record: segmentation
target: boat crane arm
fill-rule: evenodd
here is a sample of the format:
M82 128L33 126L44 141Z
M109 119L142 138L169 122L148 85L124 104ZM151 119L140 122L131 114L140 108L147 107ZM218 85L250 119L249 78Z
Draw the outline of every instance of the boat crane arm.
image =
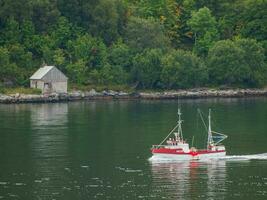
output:
M215 140L215 138L218 139L215 143L216 146L218 144L227 138L228 136L224 134L214 131L211 132L217 134L217 136L215 135L216 136L212 136Z
M229 137L227 135L214 131L211 132L225 137L225 138Z
M207 132L208 130L207 126L203 118L203 116L201 110L199 108L197 109L200 116L202 122L206 130Z
M208 127L206 124L203 118L203 117L202 113L200 109L198 109L198 112L205 128L208 133L208 146L210 143L214 143L216 145L218 144L227 138L228 136L224 134L211 130L211 129L210 125L211 127L210 114L210 108L209 110L209 114L208 118L209 120ZM212 133L217 134L217 137L216 135L212 135ZM212 140L215 139L216 137L217 141Z
M158 145L162 145L167 139L175 130L178 126L178 123L170 132L164 139L165 140L161 140L163 141Z

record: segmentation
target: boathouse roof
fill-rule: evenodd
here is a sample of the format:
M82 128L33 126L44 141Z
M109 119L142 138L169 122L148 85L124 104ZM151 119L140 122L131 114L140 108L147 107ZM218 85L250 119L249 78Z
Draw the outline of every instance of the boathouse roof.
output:
M68 79L63 73L54 66L44 66L40 68L29 78L32 80L41 80L45 78L51 79L55 79L66 80Z

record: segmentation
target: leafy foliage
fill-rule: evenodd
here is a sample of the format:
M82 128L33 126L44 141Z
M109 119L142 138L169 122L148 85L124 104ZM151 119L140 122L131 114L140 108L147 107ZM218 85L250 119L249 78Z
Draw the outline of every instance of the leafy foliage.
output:
M181 50L175 50L163 57L163 68L161 76L162 81L166 88L183 88L198 87L205 84L205 83L207 79L207 72L205 66L201 60L190 52L186 52Z
M249 87L261 86L266 83L266 63L264 63L264 52L262 47L254 40L244 39L234 41L226 40L217 42L210 50L208 57L208 65L210 77L210 80L217 84L240 86L243 85Z
M162 51L159 49L148 49L141 53L136 55L133 60L133 66L131 74L132 74L132 81L136 82L143 88L152 88L156 86L156 84L160 79L160 75L162 67L161 63Z
M0 84L2 88L8 86L28 86L30 75L43 64L55 65L67 75L71 84L83 86L91 85L115 87L121 85L135 86L139 88L163 88L170 89L222 85L244 87L262 87L266 85L267 37L266 21L267 11L267 0L261 0L130 0L22 0L18 1L6 0L0 0Z
M188 20L188 24L191 28L191 29L194 34L195 44L194 51L199 55L206 55L208 51L208 49L212 46L213 42L217 39L217 23L215 17L213 17L210 10L206 7L200 9L196 12L193 12L192 15L191 19Z
M131 17L129 20L126 30L125 38L127 46L128 44L130 48L137 50L139 52L146 48L157 48L164 49L168 48L168 43L169 43L168 39L165 35L164 33L163 26L157 21L152 18L146 19L135 17Z

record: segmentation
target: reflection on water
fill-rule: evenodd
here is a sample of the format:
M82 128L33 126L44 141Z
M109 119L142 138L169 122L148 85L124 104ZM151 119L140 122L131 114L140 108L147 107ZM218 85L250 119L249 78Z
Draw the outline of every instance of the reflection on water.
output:
M37 106L33 106L31 110L31 118L32 130L33 132L31 146L32 144L32 152L35 158L44 158L55 157L66 156L67 148L68 142L67 144L68 135L66 134L67 122L68 104L57 104L52 107L46 104L44 104Z
M226 182L225 184L226 178L226 161L222 160L213 160L207 163L207 177L208 175L207 182L207 197L209 198L224 199L226 188Z
M226 160L209 160L207 161L188 161L170 162L151 161L152 177L154 192L159 191L164 191L164 196L168 198L172 197L172 199L199 199L197 198L206 199L224 199L226 188L225 189L226 167Z
M52 128L57 129L61 127L66 127L68 110L68 104L56 104L52 106L49 104L42 104L40 105L34 105L30 107L31 115L32 126L38 130L42 129L43 128L47 129L48 128Z
M61 194L59 192L61 188L60 183L64 175L64 168L67 162L68 146L68 136L66 132L68 116L68 104L56 104L52 106L48 104L42 104L40 105L35 105L31 107L31 121L33 133L32 137L31 148L32 154L34 158L33 163L33 169L35 174L33 187L34 195L36 199L55 198Z

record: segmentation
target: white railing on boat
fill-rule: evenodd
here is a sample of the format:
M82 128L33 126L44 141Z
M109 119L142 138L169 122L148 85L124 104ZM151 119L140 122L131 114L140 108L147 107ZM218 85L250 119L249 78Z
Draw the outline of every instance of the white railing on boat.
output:
M152 145L152 149L156 149L167 146L165 145Z

